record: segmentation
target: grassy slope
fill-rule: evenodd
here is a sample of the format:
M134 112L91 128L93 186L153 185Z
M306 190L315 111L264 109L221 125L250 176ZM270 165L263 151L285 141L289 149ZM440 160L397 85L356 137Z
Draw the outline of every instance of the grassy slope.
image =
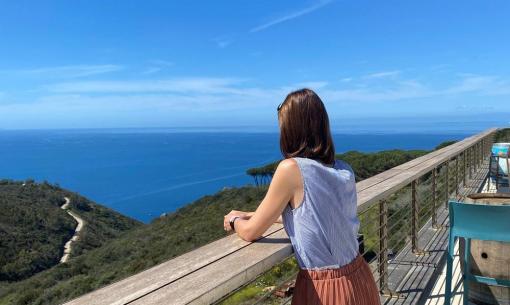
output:
M29 279L16 283L11 284L0 291L0 304L57 304L90 291L107 284L138 272L217 239L226 236L222 221L225 213L233 209L254 210L258 205L265 194L266 188L245 187L225 190L211 196L206 196L166 216L155 220L150 224L127 232L118 238L110 241L101 247L74 258L67 264L62 264L37 274Z
M105 242L118 237L125 232L134 228L143 226L143 223L121 214L115 211L95 203L76 193L66 191L62 191L71 200L70 209L78 214L87 223L80 235L79 242L74 245L71 257L75 257L95 248L102 246Z
M52 266L58 263L62 253L63 245L74 233L76 221L59 207L64 203L64 199L58 190L47 184L30 184L15 183L4 180L0 184L0 281L23 279Z
M497 132L495 138L495 142L510 142L510 128L505 128L507 129L502 129Z
M80 215L87 222L80 234L80 238L73 246L72 257L101 246L111 239L118 237L124 232L143 224L100 205L94 203L81 196L47 183L35 183L29 180L25 182L0 180L0 250L0 296L17 281L36 276L44 270L53 270L58 263L63 253L63 247L66 241L73 236L77 222L60 207L65 201L63 197L69 197L71 201L70 209ZM23 292L30 292L31 287L25 287Z

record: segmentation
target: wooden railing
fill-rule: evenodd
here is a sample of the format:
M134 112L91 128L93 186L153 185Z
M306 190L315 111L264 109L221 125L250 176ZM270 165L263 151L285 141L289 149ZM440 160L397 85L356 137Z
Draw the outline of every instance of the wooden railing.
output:
M370 262L382 293L393 294L389 286L388 259L391 255L391 245L397 247L411 241L414 254L421 255L418 239L418 232L425 219L431 219L435 222L438 206L452 195L480 165L484 157L488 156L496 129L490 129L386 171L370 178L357 183L358 203L358 210L362 224L362 231L365 236L366 249L364 254ZM292 254L292 246L281 224L274 224L264 233L263 238L251 243L242 240L235 235L228 236L120 281L114 283L66 303L71 305L116 304L209 304L214 302L243 285L253 280L259 275ZM398 200L408 194L411 200L405 200L409 207L403 205L389 213ZM396 229L406 234L404 240L393 240L392 234ZM401 228L410 228L406 232ZM407 216L398 215L405 212ZM376 241L369 244L370 239Z

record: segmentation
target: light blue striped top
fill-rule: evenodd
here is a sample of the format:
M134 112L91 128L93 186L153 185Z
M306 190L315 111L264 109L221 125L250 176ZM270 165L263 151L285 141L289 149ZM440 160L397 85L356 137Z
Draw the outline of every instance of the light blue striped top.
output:
M301 204L295 210L288 204L282 214L284 228L290 238L300 269L315 269L338 268L351 262L358 255L358 246L357 237L359 226L359 221L357 217L357 198L355 178L352 168L344 161L336 160L333 167L328 167L317 161L306 158L293 158L298 164L303 181L304 196Z

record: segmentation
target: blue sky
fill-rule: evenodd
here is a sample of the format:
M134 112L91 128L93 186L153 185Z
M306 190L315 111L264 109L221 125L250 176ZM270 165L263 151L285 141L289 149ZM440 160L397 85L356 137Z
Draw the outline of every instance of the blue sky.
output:
M325 102L333 125L341 126L343 122L390 122L401 119L409 124L415 120L430 121L440 117L444 121L451 117L460 122L481 120L480 126L494 124L486 118L495 118L504 123L510 121L510 17L510 1L342 1L338 0L250 1L191 1L3 1L0 14L0 129L201 126L276 126L276 107L290 90L306 87L316 90Z

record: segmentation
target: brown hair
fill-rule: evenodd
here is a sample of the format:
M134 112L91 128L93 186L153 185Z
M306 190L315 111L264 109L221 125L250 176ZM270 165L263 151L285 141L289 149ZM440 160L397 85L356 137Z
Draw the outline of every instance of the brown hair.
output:
M329 119L323 102L315 92L309 89L301 89L288 94L283 103L279 106L278 115L280 126L280 148L284 158L299 157L314 159L326 164L333 164L335 155L335 151L329 125Z

